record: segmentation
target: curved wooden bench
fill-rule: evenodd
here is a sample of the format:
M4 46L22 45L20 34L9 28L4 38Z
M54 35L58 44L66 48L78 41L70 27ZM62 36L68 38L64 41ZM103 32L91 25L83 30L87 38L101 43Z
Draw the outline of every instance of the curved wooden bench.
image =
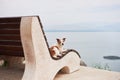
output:
M21 56L19 57L24 56L25 58L25 70L23 75L22 80L53 80L56 75L60 70L64 72L65 73L70 73L75 71L79 69L80 64L80 60L81 60L79 55L78 55L76 51L69 50L67 54L62 57L61 59L57 60L53 59L50 54L49 48L46 37L45 36L42 25L38 16L29 16L27 17L23 17L5 18L1 18L0 21L0 55Z

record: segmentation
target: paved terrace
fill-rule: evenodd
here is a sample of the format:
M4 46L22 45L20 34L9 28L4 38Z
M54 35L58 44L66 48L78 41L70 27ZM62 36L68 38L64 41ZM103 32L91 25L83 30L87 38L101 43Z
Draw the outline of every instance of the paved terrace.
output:
M54 80L120 80L120 73L119 72L115 72L102 70L92 68L86 67L82 67L81 65L80 70L77 71L70 74L63 74L61 73L57 74ZM23 69L13 68L0 68L0 80L21 80L24 70Z

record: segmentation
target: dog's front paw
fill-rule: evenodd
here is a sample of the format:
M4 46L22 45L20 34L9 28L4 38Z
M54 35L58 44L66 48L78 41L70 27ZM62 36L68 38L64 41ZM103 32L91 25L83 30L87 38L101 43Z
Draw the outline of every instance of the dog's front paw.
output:
M53 58L57 59L58 57L58 55L54 55Z
M59 55L54 55L53 58L58 59L60 59L62 56L62 54L57 54Z
M63 55L67 54L68 50L64 50L63 52L62 50L62 55Z

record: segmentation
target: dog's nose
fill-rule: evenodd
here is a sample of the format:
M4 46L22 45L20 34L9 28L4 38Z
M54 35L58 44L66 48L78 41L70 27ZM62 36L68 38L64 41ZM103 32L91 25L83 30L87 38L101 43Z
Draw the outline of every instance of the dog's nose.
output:
M64 43L61 44L64 45Z

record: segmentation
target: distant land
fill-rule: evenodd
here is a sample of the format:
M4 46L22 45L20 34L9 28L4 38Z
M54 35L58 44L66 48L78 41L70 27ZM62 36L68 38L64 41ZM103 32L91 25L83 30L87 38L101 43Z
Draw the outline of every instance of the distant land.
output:
M118 56L103 56L104 59L115 60L116 60L120 59L120 57Z

